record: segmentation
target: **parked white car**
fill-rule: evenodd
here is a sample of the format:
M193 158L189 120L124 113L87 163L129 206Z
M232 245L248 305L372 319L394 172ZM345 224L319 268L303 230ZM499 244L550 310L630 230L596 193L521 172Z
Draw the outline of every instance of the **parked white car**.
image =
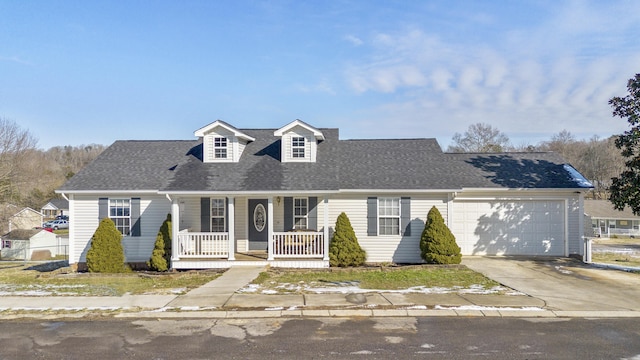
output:
M64 229L68 229L69 227L68 221L66 220L56 220L49 222L45 223L45 227L52 228L53 230Z

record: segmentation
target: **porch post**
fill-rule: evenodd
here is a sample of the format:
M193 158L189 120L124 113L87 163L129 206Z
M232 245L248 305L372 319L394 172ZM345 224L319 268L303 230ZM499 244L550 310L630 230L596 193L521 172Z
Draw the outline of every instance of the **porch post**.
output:
M228 197L228 235L229 249L228 260L232 261L235 260L235 214L234 197Z
M328 213L329 211L328 198L326 195L323 199L324 217L324 223L323 232L324 244L323 242L324 247L323 251L324 253L323 260L325 261L329 261L329 230Z
M274 223L273 218L273 196L268 198L268 207L267 211L268 217L267 216L268 230L268 255L267 260L271 261L274 260L273 253L273 227Z
M179 204L177 198L173 198L171 205L171 222L172 228L171 235L172 239L171 252L171 258L172 262L179 260L179 245L178 236L180 229L179 230L180 219Z

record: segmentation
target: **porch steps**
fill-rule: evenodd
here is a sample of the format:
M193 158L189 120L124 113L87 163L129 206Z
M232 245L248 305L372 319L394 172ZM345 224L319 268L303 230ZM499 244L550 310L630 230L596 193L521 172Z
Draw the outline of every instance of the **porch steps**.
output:
M223 275L212 281L188 292L184 295L178 297L167 305L169 307L204 307L218 308L224 306L234 293L245 286L253 280L262 272L266 270L266 266L235 266L230 268Z

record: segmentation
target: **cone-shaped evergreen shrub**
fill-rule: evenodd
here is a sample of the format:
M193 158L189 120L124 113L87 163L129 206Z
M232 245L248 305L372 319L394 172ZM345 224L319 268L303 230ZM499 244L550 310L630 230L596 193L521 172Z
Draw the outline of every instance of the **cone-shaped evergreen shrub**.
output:
M337 219L334 233L331 240L329 248L330 266L346 267L349 266L359 266L365 263L366 257L366 253L360 246L357 239L349 219L343 211Z
M89 272L110 273L126 272L124 251L121 242L122 236L119 230L115 226L112 220L108 218L104 218L99 225L92 237L90 248L87 253L86 260Z
M170 263L171 249L171 215L167 214L167 219L163 222L157 235L153 251L150 260L147 262L147 266L151 269L157 271L167 271Z
M427 263L434 264L459 264L461 261L461 249L457 244L454 236L450 230L446 225L442 216L435 206L428 213L426 224L421 236L420 246L421 252L421 256Z

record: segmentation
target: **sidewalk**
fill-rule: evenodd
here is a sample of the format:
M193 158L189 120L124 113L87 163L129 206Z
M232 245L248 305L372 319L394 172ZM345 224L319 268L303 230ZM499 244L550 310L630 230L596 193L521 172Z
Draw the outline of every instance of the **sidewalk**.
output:
M604 283L601 279L588 278L584 274L572 275L556 271L558 266L573 266L571 271L577 271L575 262L558 259L545 263L537 260L469 257L463 260L463 264L527 295L438 294L375 292L363 294L340 294L334 293L271 295L236 292L265 270L261 267L235 267L228 270L220 277L183 295L127 295L116 297L34 297L0 296L0 319L29 318L63 318L102 315L130 318L241 318L272 317L298 317L302 316L321 317L392 316L477 316L512 317L640 317L640 287L629 290L623 285L612 286L618 282L604 281L608 288L599 287ZM624 273L617 272L607 276L623 277L623 284L631 285ZM640 285L640 277L632 275L631 279L636 279ZM585 265L588 273L595 270ZM638 291L638 297L629 298L625 296L635 296Z

